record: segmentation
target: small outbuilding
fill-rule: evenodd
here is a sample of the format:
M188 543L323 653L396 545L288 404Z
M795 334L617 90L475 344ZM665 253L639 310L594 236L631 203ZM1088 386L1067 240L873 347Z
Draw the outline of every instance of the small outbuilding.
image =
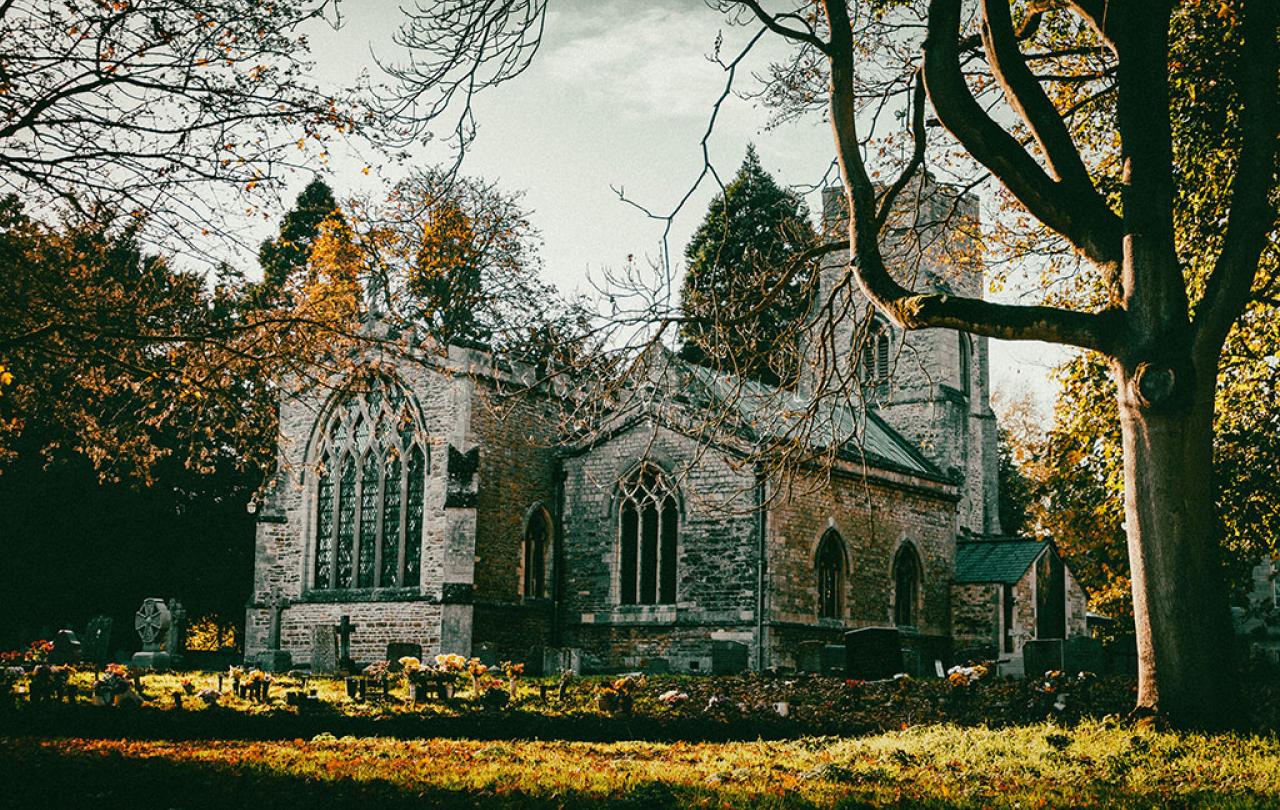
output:
M1064 639L1087 635L1086 594L1052 542L1013 537L963 538L957 542L955 575L952 583L953 641L957 660L966 658L993 657L1001 661L1003 673L1022 674L1022 647L1032 639Z

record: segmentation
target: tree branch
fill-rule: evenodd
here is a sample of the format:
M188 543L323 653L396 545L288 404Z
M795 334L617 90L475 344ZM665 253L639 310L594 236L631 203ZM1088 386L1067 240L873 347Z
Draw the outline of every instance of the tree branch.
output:
M957 45L960 21L960 0L930 0L928 33L924 48L924 75L926 89L941 122L977 160L992 172L1033 215L1066 238L1087 257L1105 269L1119 267L1123 255L1122 232L1114 215L1104 217L1094 208L1082 210L1071 188L1051 178L1013 136L997 124L978 103L967 86L960 66Z
M1217 354L1231 327L1248 302L1268 233L1276 226L1276 215L1269 198L1274 178L1277 155L1277 138L1280 133L1280 101L1277 97L1277 4L1271 0L1253 0L1245 5L1243 25L1244 41L1241 56L1243 110L1241 116L1243 142L1233 182L1230 211L1223 246L1198 307L1194 321L1194 353L1198 359L1206 359Z
M828 44L810 32L793 29L778 22L778 18L765 11L756 0L736 0L743 5L747 6L768 29L786 38L810 45L824 54L828 53Z
M941 326L1008 340L1040 340L1077 346L1110 354L1116 337L1121 331L1123 315L1118 312L1082 313L1051 307L996 304L977 299L935 293L918 294L900 285L887 271L879 245L879 219L873 186L862 161L856 126L856 106L849 90L853 85L853 42L847 6L844 0L824 0L831 31L829 92L832 128L851 214L849 227L854 271L863 294L900 327L908 330ZM954 4L955 21L950 27L951 56L954 62L959 2ZM1017 151L1030 162L1030 156L1018 147ZM1032 162L1032 166L1047 180L1047 176ZM965 97L976 106L965 87Z

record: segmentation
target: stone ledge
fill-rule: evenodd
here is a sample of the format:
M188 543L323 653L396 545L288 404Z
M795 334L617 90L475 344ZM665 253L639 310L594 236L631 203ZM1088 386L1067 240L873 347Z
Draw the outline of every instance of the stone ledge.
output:
M291 600L292 605L315 603L319 604L373 602L438 602L439 598L423 593L417 588L379 588L377 589L341 589L304 592L301 596Z

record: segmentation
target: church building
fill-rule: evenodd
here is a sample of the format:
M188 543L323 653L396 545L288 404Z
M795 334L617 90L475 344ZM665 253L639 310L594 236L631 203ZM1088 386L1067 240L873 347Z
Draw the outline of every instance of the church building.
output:
M652 381L669 395L637 398L589 431L566 436L553 394L525 388L520 370L499 368L486 352L454 345L410 361L372 350L352 377L281 398L278 472L258 513L254 590L246 614L246 658L278 647L302 665L343 615L349 617L351 658L360 663L385 658L389 643L418 644L426 655L493 650L498 658L541 664L545 649L572 650L585 670L713 671L719 650L734 649L752 669L795 666L803 642L838 643L846 630L896 626L915 661L948 660L959 647L983 649L1012 660L1028 638L1084 634L1084 595L1049 544L1036 543L1012 555L1050 553L1058 568L1034 555L1009 584L1008 554L986 553L1001 543L997 493L996 426L989 399L987 339L939 329L903 334L872 314L854 285L846 284L848 254L825 261L818 295L841 315L806 354L817 368L825 351L845 376L861 381L864 403L829 396L823 376L811 372L793 392L733 378L654 351ZM977 201L926 180L912 238L921 240L911 285L981 297L981 269L947 266L961 223L977 224ZM823 401L808 441L828 446L826 463L800 463L784 478L760 462L759 448L789 433L788 415ZM1035 576L1022 587L1023 574L1041 568L1048 577L1037 596ZM827 223L839 228L838 196L829 197ZM726 429L707 431L708 413Z

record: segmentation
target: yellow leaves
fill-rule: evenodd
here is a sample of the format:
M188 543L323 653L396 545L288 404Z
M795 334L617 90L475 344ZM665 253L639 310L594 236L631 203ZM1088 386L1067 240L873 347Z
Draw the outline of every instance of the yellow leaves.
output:
M13 375L4 365L0 365L0 386L7 386L12 384L14 379Z

